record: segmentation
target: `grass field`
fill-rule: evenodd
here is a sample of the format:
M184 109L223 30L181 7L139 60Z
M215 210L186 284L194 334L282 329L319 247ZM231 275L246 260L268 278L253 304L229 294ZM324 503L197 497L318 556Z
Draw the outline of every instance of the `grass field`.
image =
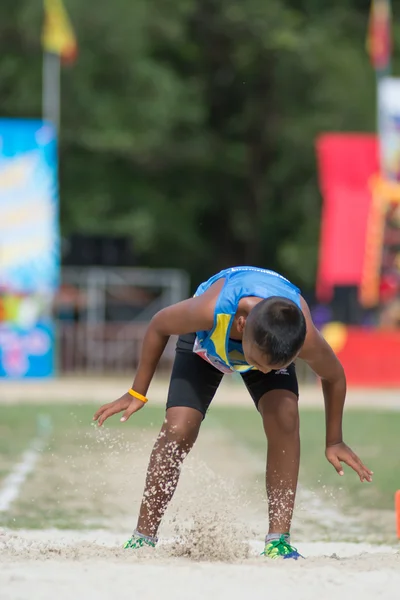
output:
M346 410L344 433L345 440L368 466L374 471L374 483L361 485L356 475L345 465L345 477L340 478L324 457L325 424L323 410L307 409L301 411L301 444L302 448L301 471L301 480L304 485L323 493L336 491L344 503L344 508L359 507L374 509L393 509L394 492L400 488L399 456L398 452L400 424L400 412L382 412L363 410ZM264 452L265 441L259 430L258 416L251 410L237 408L226 410L221 414L216 410L218 423L223 425L243 444L260 455Z
M0 482L13 467L36 433L38 415L47 415L52 421L52 432L38 466L22 488L20 496L5 515L0 513L0 524L10 527L36 527L51 526L66 528L96 527L102 525L107 502L103 499L120 491L112 488L112 474L125 468L127 455L133 461L139 450L141 455L140 465L129 482L129 473L121 477L124 481L124 493L130 494L130 487L138 489L142 484L147 456L163 417L162 407L148 406L122 426L116 417L108 421L104 429L99 431L91 424L93 405L55 404L0 406ZM400 429L400 413L392 412L347 411L345 423L346 440L374 472L374 484L360 484L355 474L346 468L345 477L340 478L324 458L324 416L321 410L305 409L301 415L302 458L301 463L301 484L345 512L359 512L360 508L375 510L392 510L395 490L400 488L400 478L398 470L398 433ZM259 417L254 409L213 407L204 423L201 435L212 434L240 447L245 451L241 460L241 470L245 470L249 455L257 461L248 472L262 481L266 444Z

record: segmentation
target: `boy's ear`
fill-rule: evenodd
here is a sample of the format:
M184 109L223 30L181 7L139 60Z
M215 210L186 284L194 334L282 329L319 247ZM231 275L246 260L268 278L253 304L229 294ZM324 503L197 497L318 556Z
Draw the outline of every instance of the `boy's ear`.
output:
M246 323L246 317L242 316L240 316L237 321L237 328L239 333L243 333Z

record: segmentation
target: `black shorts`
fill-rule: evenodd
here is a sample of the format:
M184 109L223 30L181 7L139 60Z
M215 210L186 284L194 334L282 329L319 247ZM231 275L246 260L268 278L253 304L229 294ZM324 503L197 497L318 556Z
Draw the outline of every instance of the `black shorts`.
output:
M167 408L182 406L197 409L205 416L224 374L192 351L195 338L195 334L187 334L179 337L176 346L176 354L172 372L167 401ZM274 390L288 390L298 396L298 384L294 363L282 371L272 371L266 374L256 370L240 374L257 408L260 399L265 393Z

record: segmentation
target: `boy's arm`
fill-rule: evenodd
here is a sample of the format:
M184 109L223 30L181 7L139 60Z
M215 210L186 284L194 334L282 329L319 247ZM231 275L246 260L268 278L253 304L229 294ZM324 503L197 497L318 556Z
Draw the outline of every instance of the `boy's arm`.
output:
M307 333L304 345L299 355L313 370L321 379L325 404L326 426L326 455L328 459L340 475L343 475L341 461L346 463L358 473L361 481L371 481L372 472L366 468L357 456L343 441L342 423L344 406L346 394L346 380L343 367L330 346L315 327L307 304L302 298L302 308L307 324Z
M215 293L210 289L200 296L188 299L163 309L153 317L144 336L139 364L132 388L145 397L159 361L171 335L179 335L212 328L214 317ZM121 411L125 411L121 421L125 421L135 412L143 407L143 401L133 398L127 391L122 397L111 403L102 406L95 414L93 419L101 426L107 418Z
M146 395L157 366L170 336L191 333L198 331L211 329L213 325L214 309L210 296L205 294L198 297L188 299L166 308L158 312L151 321L144 337L139 365L132 388L141 394Z

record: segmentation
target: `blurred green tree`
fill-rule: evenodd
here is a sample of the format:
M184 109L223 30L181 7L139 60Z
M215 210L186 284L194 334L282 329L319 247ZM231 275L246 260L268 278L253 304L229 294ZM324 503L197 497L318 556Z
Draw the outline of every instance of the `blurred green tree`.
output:
M375 80L364 49L368 9L360 0L274 0L135 0L98 0L95 4L78 0L64 0L77 30L79 57L75 65L62 71L61 186L61 222L63 232L117 233L130 235L144 265L185 267L193 277L194 285L220 268L235 264L254 264L278 269L302 286L311 289L315 280L321 199L318 190L314 144L316 135L323 130L373 130L375 126ZM39 116L41 95L40 2L3 0L0 7L0 109L3 116Z

